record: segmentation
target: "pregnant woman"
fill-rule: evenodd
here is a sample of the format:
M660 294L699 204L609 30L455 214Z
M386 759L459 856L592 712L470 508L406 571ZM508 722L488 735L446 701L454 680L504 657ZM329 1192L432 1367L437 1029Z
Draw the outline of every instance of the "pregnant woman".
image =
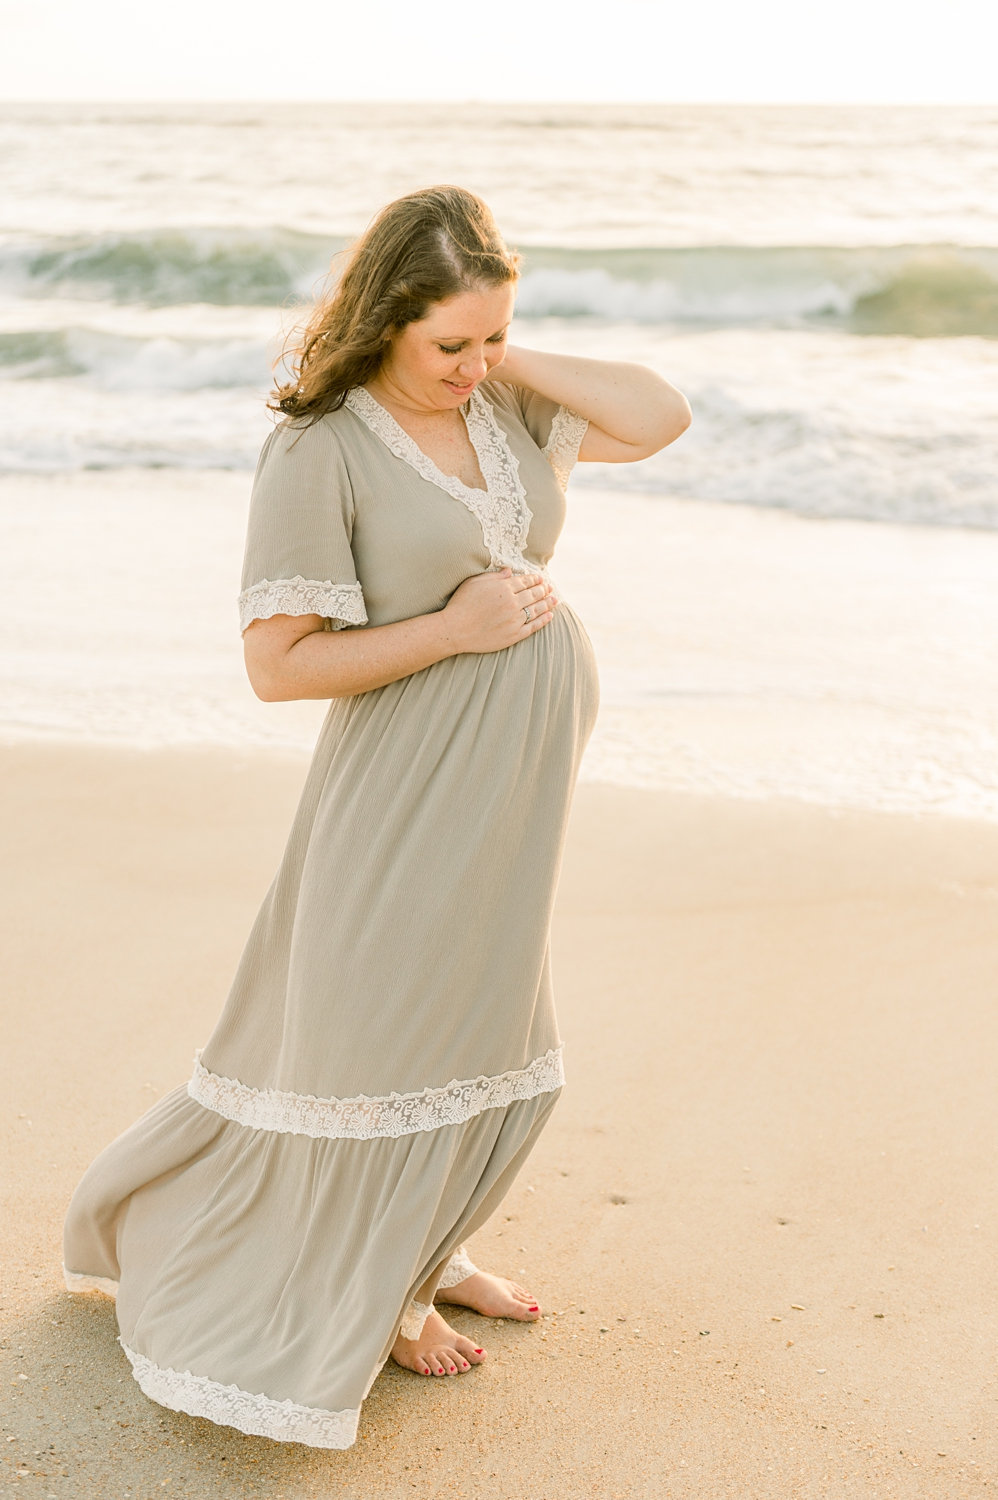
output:
M483 201L458 187L418 190L386 206L353 248L336 288L316 308L294 356L294 380L276 393L282 420L264 442L252 493L240 606L248 678L262 700L331 699L280 867L258 914L223 1011L186 1084L170 1093L95 1159L72 1198L64 1238L69 1289L116 1293L121 1342L142 1391L160 1404L258 1435L336 1449L353 1444L363 1399L388 1358L423 1376L463 1374L487 1354L446 1322L435 1302L531 1321L540 1308L522 1286L474 1267L463 1243L500 1204L548 1118L565 1078L549 973L549 924L570 799L598 702L591 642L545 572L563 522L565 481L576 459L627 463L658 451L689 425L688 403L669 383L641 365L541 353L507 345L520 257L506 248Z

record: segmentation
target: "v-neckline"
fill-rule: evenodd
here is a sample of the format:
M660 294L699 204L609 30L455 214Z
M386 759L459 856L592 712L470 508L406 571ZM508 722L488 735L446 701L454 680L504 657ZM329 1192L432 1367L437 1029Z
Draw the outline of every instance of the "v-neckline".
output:
M524 556L532 516L519 470L519 461L487 400L474 388L461 411L487 488L469 486L456 476L444 474L389 412L363 385L357 385L347 391L343 404L381 440L392 454L409 465L420 477L457 500L478 519L493 568L511 567L515 573L529 571L531 567Z
M485 499L491 495L489 477L466 410L470 410L474 401L483 401L476 388L472 390L466 402L458 409L485 483L485 488L466 484L459 476L445 474L387 408L360 384L349 391L345 404L351 405L350 397L359 396L362 404L370 403L377 408L377 413L371 413L376 421L390 425L401 447L413 450L410 461L414 459L413 466L427 477L432 470L434 483L453 494L452 486L458 486L470 495Z

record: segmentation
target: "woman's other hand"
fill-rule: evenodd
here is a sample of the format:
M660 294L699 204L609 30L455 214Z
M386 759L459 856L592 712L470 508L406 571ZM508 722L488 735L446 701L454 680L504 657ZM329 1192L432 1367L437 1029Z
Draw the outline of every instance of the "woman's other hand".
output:
M540 573L513 574L509 567L497 572L488 572L468 577L453 593L443 612L448 631L458 653L492 653L509 647L550 623L558 602L551 585Z

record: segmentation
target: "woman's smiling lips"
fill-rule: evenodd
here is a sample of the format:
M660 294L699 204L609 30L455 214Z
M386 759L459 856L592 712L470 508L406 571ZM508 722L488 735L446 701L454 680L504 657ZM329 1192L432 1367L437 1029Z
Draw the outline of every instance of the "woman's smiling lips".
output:
M471 382L461 385L449 380L444 381L455 393L464 394L468 393L473 387L476 382Z

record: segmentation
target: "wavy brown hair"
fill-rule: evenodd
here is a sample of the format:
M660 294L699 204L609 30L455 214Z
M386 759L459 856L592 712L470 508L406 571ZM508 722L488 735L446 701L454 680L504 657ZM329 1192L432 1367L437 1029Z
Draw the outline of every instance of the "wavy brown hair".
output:
M342 405L347 391L377 373L397 331L426 316L433 304L465 291L517 281L522 257L504 244L488 206L472 192L453 185L438 185L407 194L382 208L359 240L345 252L346 267L329 293L319 298L305 326L293 332L278 363L291 371L291 379L283 385L278 381L268 408L309 424Z

